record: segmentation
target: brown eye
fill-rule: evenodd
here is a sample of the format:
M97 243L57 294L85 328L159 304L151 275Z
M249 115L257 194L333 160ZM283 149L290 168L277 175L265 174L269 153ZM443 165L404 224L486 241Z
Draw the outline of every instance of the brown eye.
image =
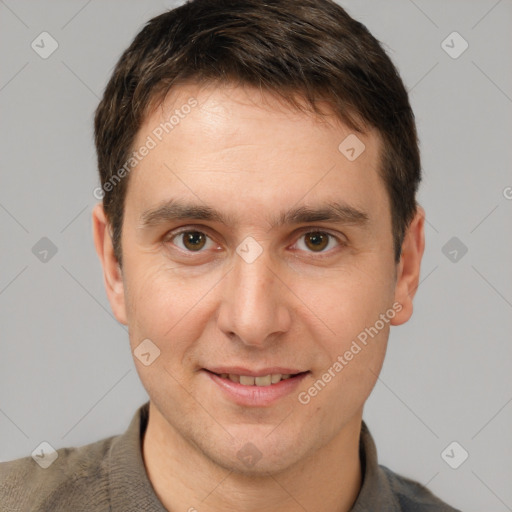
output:
M199 251L205 246L207 238L205 234L197 231L187 231L179 234L182 238L182 242L184 247L188 250L193 251Z
M318 252L322 251L328 246L329 242L330 235L326 233L316 232L304 234L304 238L306 246L313 251Z

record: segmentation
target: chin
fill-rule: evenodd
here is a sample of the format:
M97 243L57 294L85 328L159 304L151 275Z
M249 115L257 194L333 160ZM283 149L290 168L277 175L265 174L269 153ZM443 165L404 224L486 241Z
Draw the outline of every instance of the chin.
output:
M288 469L305 457L303 439L300 435L295 436L283 431L280 435L272 431L274 427L266 425L264 429L256 425L227 430L235 436L223 448L222 443L210 444L201 448L203 452L216 464L232 472L249 477L268 476L268 473L276 474ZM301 451L296 450L301 445Z
M293 453L293 458L289 458L290 451L287 453L274 453L270 456L264 451L260 450L253 444L247 443L229 457L225 454L217 454L213 458L216 464L236 474L251 478L260 477L268 477L269 474L278 474L287 470L295 464L300 456L297 452Z

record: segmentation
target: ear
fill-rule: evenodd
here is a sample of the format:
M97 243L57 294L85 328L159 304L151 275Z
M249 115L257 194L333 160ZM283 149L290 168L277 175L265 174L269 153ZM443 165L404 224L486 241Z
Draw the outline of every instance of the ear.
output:
M114 250L110 232L110 226L101 203L95 205L92 214L93 232L95 248L103 268L104 283L107 295L113 312L117 320L122 324L127 325L127 319L125 302L124 287L122 272L118 262L114 254Z
M425 245L424 232L424 224L425 212L423 208L418 206L417 211L414 217L406 231L402 245L400 261L397 266L397 278L395 288L395 301L402 305L402 308L391 321L391 325L400 325L408 321L412 315L413 309L413 299L419 285L420 267Z

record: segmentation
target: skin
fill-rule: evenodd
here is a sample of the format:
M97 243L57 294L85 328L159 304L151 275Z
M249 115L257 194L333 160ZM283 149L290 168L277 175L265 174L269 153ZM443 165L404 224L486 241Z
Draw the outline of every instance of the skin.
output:
M96 206L93 213L94 242L103 267L106 290L114 314L121 323L128 325L132 352L146 338L160 349L160 356L148 366L133 358L150 400L150 417L143 443L143 455L148 475L160 500L168 510L229 511L347 511L354 504L362 482L358 450L363 408L383 364L390 326L404 324L412 315L412 300L417 287L424 244L423 210L419 208L405 235L399 264L394 259L389 198L379 173L380 137L372 130L356 135L366 145L363 153L351 163L337 148L352 131L332 115L323 118L297 111L267 93L246 87L184 85L174 88L161 106L150 113L139 131L134 147L141 146L154 129L192 96L199 104L130 172L122 234L123 268L117 265L102 204ZM240 406L225 396L201 368L234 364L253 369L282 366L310 371L294 392L267 406ZM299 403L298 394L309 389L350 346L360 332L372 325L397 302L402 310L307 404ZM228 219L226 225L216 220L170 219L145 228L141 216L171 198L217 209ZM367 221L328 221L275 224L281 213L301 205L314 209L329 201L343 203L365 214ZM256 239L263 252L253 263L247 263L235 251L248 235ZM205 233L207 243L200 251L193 251L175 231L180 227ZM236 453L250 441L262 456L256 464L247 466ZM311 243L311 231L332 234L320 249Z

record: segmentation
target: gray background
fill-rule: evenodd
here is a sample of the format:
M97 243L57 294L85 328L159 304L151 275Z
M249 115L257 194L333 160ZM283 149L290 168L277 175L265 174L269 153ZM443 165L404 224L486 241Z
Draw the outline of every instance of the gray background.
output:
M512 1L439 1L414 0L374 1L353 0L340 2L381 40L398 66L411 95L421 137L424 177L419 200L427 210L427 245L414 317L407 325L392 329L388 355L380 378L365 410L365 418L376 440L381 463L426 485L449 503L465 511L512 511L512 342L512 229L512 172L512 66ZM104 291L101 270L92 242L90 213L95 200L91 192L98 184L92 135L92 115L119 55L149 18L174 5L173 1L26 1L0 0L0 39L1 177L0 200L0 461L27 455L44 439L57 448L88 443L124 431L136 408L147 399L132 362L126 329L114 320ZM30 46L43 30L49 32L60 46L48 59L42 59ZM458 469L450 468L440 454L454 440L470 454ZM469 48L455 60L440 45L455 30L469 43ZM45 236L58 248L41 262L33 246ZM445 42L456 52L462 48L460 38ZM450 457L455 463L462 453L458 447Z

